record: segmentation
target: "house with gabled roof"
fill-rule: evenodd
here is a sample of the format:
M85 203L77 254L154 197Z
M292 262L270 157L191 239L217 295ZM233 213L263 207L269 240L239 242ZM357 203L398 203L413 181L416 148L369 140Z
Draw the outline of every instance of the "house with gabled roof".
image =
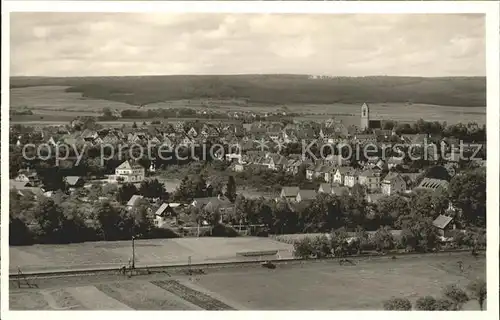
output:
M18 175L14 178L15 181L20 182L24 182L28 185L32 187L37 186L41 183L40 179L36 171L33 171L28 168L29 169L21 169L18 171Z
M368 191L372 192L379 189L380 187L380 174L377 172L373 170L363 170L358 176L358 183L366 187Z
M296 197L296 202L299 203L303 201L311 201L315 199L317 195L316 190L302 189L301 191L300 189Z
M85 182L83 178L79 176L66 176L65 178L65 182L68 187L70 188L74 188L83 187L84 183Z
M439 215L433 222L433 224L437 229L440 236L444 237L448 237L452 236L452 231L456 228L454 224L452 223L453 219L454 218L449 216L443 215Z
M391 172L385 176L381 183L381 187L382 191L383 194L388 196L406 191L406 183L402 176L399 173Z
M344 185L351 188L356 184L359 183L359 173L358 171L353 169L354 170L350 170L344 174Z
M344 185L345 183L345 176L351 172L352 171L354 171L354 168L350 167L339 167L335 172L335 173L333 176L333 182L338 184L340 185Z
M174 223L176 223L177 215L178 217L178 213L176 210L182 205L178 203L162 203L161 205L154 214L154 218L153 220L156 227L161 228L169 225L169 220L173 220Z
M322 183L319 185L318 192L318 193L322 193L331 194L332 192L332 186L328 183Z
M138 205L140 202L144 197L141 195L133 195L129 200L126 205L128 209L131 209Z
M282 187L280 195L280 197L284 199L289 200L295 201L300 190L299 187L295 186L284 186L286 187Z
M137 183L142 182L145 178L145 168L138 163L127 160L118 166L115 170L115 175L110 177L111 182Z

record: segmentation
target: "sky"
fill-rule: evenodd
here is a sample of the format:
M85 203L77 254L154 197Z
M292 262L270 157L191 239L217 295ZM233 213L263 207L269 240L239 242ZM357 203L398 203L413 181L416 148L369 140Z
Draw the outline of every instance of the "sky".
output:
M196 74L271 74L275 73L350 76L386 75L397 76L486 76L485 19L483 14L306 14L302 15L278 14L110 13L11 13L10 41L11 76L106 76Z

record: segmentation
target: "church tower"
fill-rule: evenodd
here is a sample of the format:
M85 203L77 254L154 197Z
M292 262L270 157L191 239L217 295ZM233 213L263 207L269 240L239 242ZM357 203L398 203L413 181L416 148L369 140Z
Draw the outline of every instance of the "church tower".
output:
M365 103L364 103L361 108L361 113L360 130L362 130L363 131L369 128L369 106Z

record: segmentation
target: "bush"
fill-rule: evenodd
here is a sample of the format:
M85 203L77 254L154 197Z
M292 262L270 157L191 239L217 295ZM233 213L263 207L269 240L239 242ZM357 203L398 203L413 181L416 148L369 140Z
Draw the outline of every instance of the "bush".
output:
M393 237L388 227L380 227L372 237L372 241L377 251L384 251L393 249L395 246L395 242Z
M453 302L445 298L437 298L434 305L436 311L448 311L453 310Z
M182 237L182 235L169 228L153 228L148 235L148 238L152 239L167 238L178 238Z
M391 298L393 299L386 300L383 304L384 310L395 311L405 311L410 310L412 309L412 305L410 301L408 299L404 298Z
M11 218L9 228L9 245L29 245L33 244L33 234L24 222L24 221L19 218Z
M486 301L487 291L486 282L482 279L477 279L471 282L470 282L467 288L471 295L471 297L477 300L479 304L480 308L481 311L482 309L483 311L485 299Z
M294 242L294 256L298 258L307 259L311 257L314 253L314 250L312 242L310 238L306 237L305 238L298 240Z
M311 243L313 254L317 258L323 258L328 256L331 255L331 248L329 244L329 241L327 237L323 235L324 236L319 236L314 238L311 242Z
M464 290L463 290L456 285L449 285L444 288L443 293L444 297L451 301L453 304L453 309L456 310L460 310L464 304L468 301L469 301L469 298Z
M232 227L225 225L221 224L217 224L211 229L211 232L210 236L215 237L238 237L239 233Z
M436 310L436 300L434 297L430 296L420 297L416 302L416 309L419 310L431 311Z

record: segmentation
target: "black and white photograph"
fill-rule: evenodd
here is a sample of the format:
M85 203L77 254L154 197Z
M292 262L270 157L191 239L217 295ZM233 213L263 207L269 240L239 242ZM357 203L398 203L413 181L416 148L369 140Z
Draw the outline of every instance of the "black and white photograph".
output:
M350 13L210 12L157 12L9 12L8 106L3 106L2 130L8 130L7 172L2 172L4 200L8 189L8 221L4 220L4 237L8 228L8 269L8 309L13 311L144 310L169 311L179 310L470 311L498 311L498 291L487 297L487 260L487 217L497 225L499 212L486 203L491 172L486 157L498 152L498 143L487 132L490 114L488 67L487 12L415 13Z

